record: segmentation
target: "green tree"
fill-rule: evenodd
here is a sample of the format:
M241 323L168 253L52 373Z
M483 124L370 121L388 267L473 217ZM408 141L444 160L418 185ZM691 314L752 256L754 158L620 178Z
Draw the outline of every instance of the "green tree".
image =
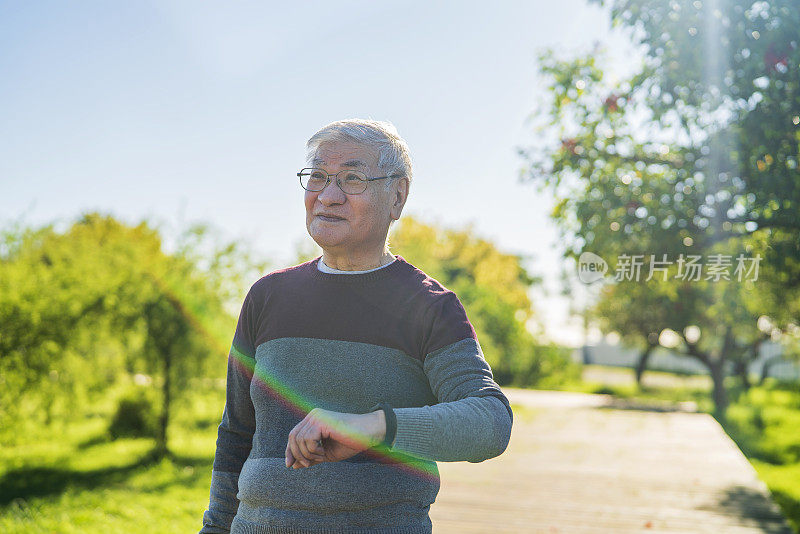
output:
M744 0L691 1L627 0L598 1L611 7L613 24L634 30L629 33L647 60L632 90L641 93L637 98L651 114L657 129L670 129L676 137L684 137L683 145L692 149L691 169L708 183L708 194L699 207L717 221L709 228L721 228L722 239L729 233L767 242L762 249L765 275L782 272L780 285L772 285L778 292L790 291L795 298L800 294L800 179L798 168L800 133L800 11L793 0L754 1Z
M161 430L155 452L166 453L166 431L172 407L179 401L191 380L201 376L224 376L228 343L236 319L230 308L238 306L255 272L263 272L267 262L257 262L241 243L218 243L207 225L195 225L178 236L176 253L164 253L160 233L146 222L131 227L107 215L86 212L61 234L52 223L41 228L28 228L19 224L6 226L0 234L0 399L5 409L0 415L7 430L24 421L57 421L91 400L93 394L105 394L126 375L149 372L161 385Z
M660 346L659 337L663 328L668 328L679 332L691 322L684 318L684 306L675 293L675 286L657 281L659 288L631 281L623 281L617 284L609 284L602 287L600 298L590 312L590 317L600 325L604 332L618 332L623 344L637 350L639 354L635 369L635 376L638 387L642 386L642 377L653 351Z
M494 244L475 235L471 226L464 229L443 229L424 223L410 215L405 215L390 234L390 246L392 250L423 270L459 296L476 331L486 358L492 367L494 375L500 383L523 385L540 384L548 380L556 381L575 371L568 358L565 350L538 342L535 334L528 330L528 326L537 322L528 293L531 287L541 283L541 278L529 274L522 265L522 256L500 252Z
M730 189L732 196L721 206L737 209L731 214L721 210L721 218L751 223L748 228L777 228L797 232L800 228L797 212L800 207L800 176L797 170L800 111L800 13L794 0L751 1L747 0L720 0L713 2L681 0L593 0L610 6L613 24L631 29L631 37L646 57L645 66L632 91L641 90L641 98L655 121L685 136L686 145L695 148L695 161L705 172L706 178ZM796 253L800 244L795 243L793 248Z
M646 58L641 68L628 78L614 83L600 66L601 53L561 61L548 51L540 57L540 68L548 83L549 99L542 113L544 140L556 139L521 152L528 159L530 177L558 198L553 215L563 233L568 255L574 258L589 250L607 258L623 254L677 258L682 254L708 256L713 253L763 255L762 270L787 274L761 286L797 298L798 218L797 128L791 110L799 109L797 69L783 68L798 63L796 12L786 0L767 4L721 0L712 6L709 2L638 0L611 1L614 24L626 25ZM792 319L767 307L761 291L756 297L727 283L691 288L696 296L679 304L696 306L686 314L694 325L703 325L702 346L684 341L686 352L704 362L715 379L715 402L721 415L727 402L722 381L727 362L734 362L740 371L755 353L751 346L761 338L753 310L779 315L783 332L792 329ZM664 292L652 294L632 290L630 284L615 290L614 296L630 306L605 306L629 314L613 321L633 329L636 317ZM638 331L660 331L668 326L666 321ZM737 310L748 310L745 317L737 316Z
M124 366L126 354L123 348L129 341L123 334L130 329L141 292L131 281L131 266L142 262L154 243L144 227L127 228L110 219L100 221L85 215L62 234L55 231L53 223L37 229L23 229L13 238L11 229L6 231L6 252L0 263L0 363L6 387L2 388L7 416L20 415L20 409L30 418L42 413L46 424L69 411L66 399L77 404L86 401L88 395L107 386Z

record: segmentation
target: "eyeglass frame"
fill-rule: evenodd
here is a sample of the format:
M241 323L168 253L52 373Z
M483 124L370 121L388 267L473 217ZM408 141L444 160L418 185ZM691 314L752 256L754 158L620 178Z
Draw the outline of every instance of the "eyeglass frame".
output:
M302 169L296 174L300 180L301 186L305 190L311 192L322 192L331 182L331 177L335 176L337 185L342 192L347 195L356 195L361 194L366 191L367 186L369 182L377 180L396 177L398 175L390 175L379 177L366 177L363 180L359 178L360 181L364 182L364 190L358 193L348 193L343 190L341 185L339 175L344 171L353 172L353 169L344 169L332 174L327 172L323 169L316 167L307 167ZM302 183L302 173L307 170L316 170L321 172L326 175L326 184L319 190L310 190L304 187ZM365 174L360 171L355 170L361 174Z

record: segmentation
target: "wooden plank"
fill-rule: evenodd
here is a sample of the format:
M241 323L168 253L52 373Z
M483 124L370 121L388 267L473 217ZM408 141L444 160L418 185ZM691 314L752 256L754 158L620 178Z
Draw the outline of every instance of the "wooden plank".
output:
M430 512L436 534L487 533L617 533L640 532L675 533L705 532L739 534L769 533L793 534L789 526L750 464L714 419L706 414L612 408L609 396L525 390L503 388L513 404L528 408L517 411L508 450L500 457L476 464L465 462L439 462L442 489Z

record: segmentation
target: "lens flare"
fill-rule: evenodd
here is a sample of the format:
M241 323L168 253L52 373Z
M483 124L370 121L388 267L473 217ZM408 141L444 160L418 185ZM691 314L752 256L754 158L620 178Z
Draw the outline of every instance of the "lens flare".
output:
M256 372L254 359L246 355L233 344L230 352L236 367L266 393L294 413L300 417L305 417L313 408L317 407L297 392L266 371L260 369ZM401 450L391 450L382 444L364 450L365 455L377 461L395 466L399 469L419 477L433 481L438 479L438 471L434 464L426 463L422 460L417 461ZM369 440L361 434L336 424L338 430L353 440L369 446Z

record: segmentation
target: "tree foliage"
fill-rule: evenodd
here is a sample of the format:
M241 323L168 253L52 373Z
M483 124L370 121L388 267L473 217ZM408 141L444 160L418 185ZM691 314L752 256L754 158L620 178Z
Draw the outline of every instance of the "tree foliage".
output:
M89 212L78 217L65 232L58 232L53 223L36 229L17 224L3 227L0 251L0 404L5 408L0 415L5 429L13 429L24 422L45 423L61 419L139 373L150 375L161 387L160 431L158 449L166 453L166 429L173 400L179 401L192 378L206 375L224 376L231 331L235 325L235 315L230 312L230 301L240 301L254 270L263 269L265 264L255 262L251 255L241 253L243 246L237 243L207 243L208 227L199 224L179 235L177 252L165 253L159 232L145 221L132 227L108 215ZM198 254L200 247L210 250L210 254Z
M461 229L446 229L427 224L407 214L389 236L393 250L456 293L462 302L475 329L485 356L500 384L534 385L562 379L575 371L565 350L538 341L537 332L527 329L538 322L529 295L530 288L541 283L541 278L528 273L522 264L522 256L500 252L494 244L475 235L472 227Z
M789 0L770 2L659 0L618 0L609 2L614 24L626 27L645 59L626 79L614 80L603 67L604 55L599 49L581 57L559 58L548 50L540 56L539 67L548 85L548 98L540 114L544 142L523 151L530 178L555 194L557 202L552 214L563 233L567 256L576 259L587 250L609 259L623 255L641 255L648 260L695 255L761 256L759 286L728 280L683 284L623 283L605 290L597 312L603 315L606 326L622 329L623 337L645 349L655 333L670 329L682 336L681 350L706 364L715 380L715 398L721 415L727 401L722 380L730 361L740 367L766 335L757 325L759 317L770 316L775 330L785 336L796 328L798 319L773 305L782 299L796 303L800 298L800 174L797 170L800 114L800 14ZM699 341L690 343L683 333L691 325L703 332Z

